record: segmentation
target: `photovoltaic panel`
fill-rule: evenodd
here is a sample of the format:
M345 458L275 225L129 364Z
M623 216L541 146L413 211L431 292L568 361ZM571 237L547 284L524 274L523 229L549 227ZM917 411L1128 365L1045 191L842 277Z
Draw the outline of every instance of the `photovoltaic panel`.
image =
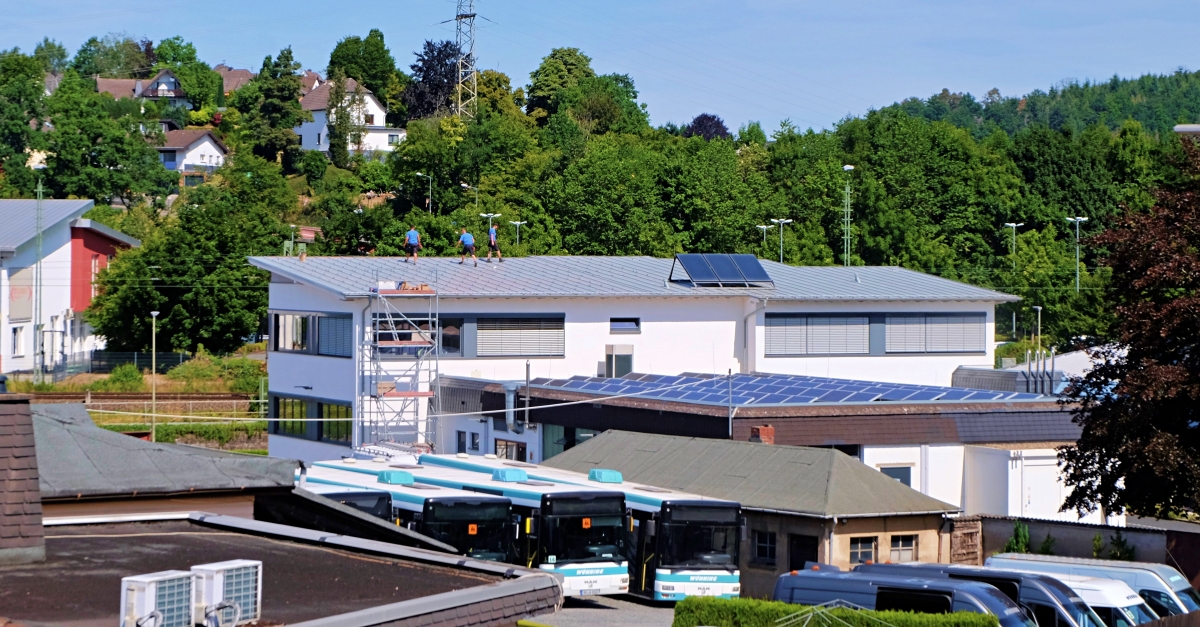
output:
M941 396L942 392L929 390L920 390L903 399L907 401L923 401L934 400Z
M735 254L729 256L739 269L747 281L751 283L772 283L773 281L762 266L758 258L753 255L747 254Z
M719 283L718 276L705 259L703 254L680 254L676 255L676 259L683 267L691 281L696 285Z

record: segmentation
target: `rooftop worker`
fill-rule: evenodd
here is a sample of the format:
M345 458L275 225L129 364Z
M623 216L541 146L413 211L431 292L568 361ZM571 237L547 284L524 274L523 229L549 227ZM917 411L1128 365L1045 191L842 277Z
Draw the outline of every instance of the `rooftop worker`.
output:
M492 252L495 252L500 262L503 262L502 254L498 246L497 235L497 229L495 225L489 225L488 234L488 250L487 263L491 263L491 258Z
M406 234L404 248L406 255L406 263L411 256L414 266L416 262L418 250L422 248L420 240L420 235L414 224Z
M458 241L462 245L463 249L462 256L460 260L460 265L465 264L465 257L469 254L473 260L476 268L478 264L477 261L474 237L464 228L462 228L460 237Z

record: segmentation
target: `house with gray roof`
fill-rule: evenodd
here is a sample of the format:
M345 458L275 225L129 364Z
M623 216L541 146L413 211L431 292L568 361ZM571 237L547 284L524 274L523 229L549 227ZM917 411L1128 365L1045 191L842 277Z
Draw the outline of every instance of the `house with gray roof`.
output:
M95 335L81 315L95 297L95 278L121 250L140 246L140 240L82 216L95 204L90 200L62 200L48 199L41 201L41 278L38 277L38 201L30 199L0 200L0 292L0 373L54 368L74 354L104 348L104 339Z
M597 468L618 470L626 481L740 502L748 528L741 545L740 564L743 597L769 597L777 577L787 571L803 569L809 561L830 564L846 569L864 561L949 562L949 533L944 518L960 508L924 495L836 450L699 438L657 435L610 430L543 462L547 466L585 473Z
M315 257L251 257L249 263L270 273L270 391L273 401L272 454L309 460L337 458L351 448L381 442L420 442L444 451L497 454L536 461L543 458L543 433L495 429L473 414L467 400L444 394L432 382L444 376L518 383L530 378L619 377L635 372L656 375L749 373L758 372L931 386L948 386L951 373L961 365L990 366L993 362L994 306L1014 296L895 267L795 267L742 255L680 255L675 258L554 256L506 258L504 263L461 264L453 258ZM349 428L322 421L324 417L347 421Z

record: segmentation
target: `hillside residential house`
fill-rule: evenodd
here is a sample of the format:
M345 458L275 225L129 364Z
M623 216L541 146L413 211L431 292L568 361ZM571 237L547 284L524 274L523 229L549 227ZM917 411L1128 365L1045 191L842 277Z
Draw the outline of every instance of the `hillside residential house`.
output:
M84 320L82 314L95 296L95 278L119 250L140 246L139 240L81 216L93 206L92 200L48 200L43 201L43 221L41 318L36 325L34 319L38 301L36 269L36 200L0 200L0 276L0 372L28 371L42 363L49 369L75 353L104 348L104 343Z
M319 73L318 73L307 68L301 76L301 97L312 91L324 83L324 80Z
M365 96L363 110L352 112L355 122L365 128L362 144L363 152L368 154L378 151L389 152L406 137L406 129L386 127L386 109L371 91L364 89ZM300 139L301 147L307 150L318 150L327 154L329 149L327 124L331 84L326 82L320 84L301 98L302 107L313 115L313 122L305 122L294 129ZM358 85L354 79L346 79L347 100ZM350 150L355 152L355 146L351 145Z
M837 450L613 431L608 431L542 463L548 466L584 473L596 468L618 470L625 481L740 502L748 526L740 547L741 596L760 599L771 595L777 577L789 571L803 569L807 562L827 563L846 569L867 561L914 562L949 562L949 534L944 518L959 508L914 491Z
M136 79L96 78L97 91L101 93L108 93L117 99L124 98L137 98L162 102L174 107L190 109L191 104L178 79L171 70L163 69L149 79Z
M224 145L210 130L201 129L191 130L169 130L164 133L165 141L164 145L158 147L160 160L167 169L178 172L180 176L180 184L190 186L202 183L218 168L223 164L229 152Z
M255 77L254 73L247 69L235 69L223 63L212 68L222 77L223 83L223 92L227 96L248 83Z
M434 395L429 383L442 376L523 383L528 368L532 378L566 379L575 375L619 377L635 371L659 376L701 371L710 375L762 372L944 386L957 366L992 364L993 307L1013 296L895 267L794 267L763 260L758 271L770 276L740 285L716 285L676 268L677 260L645 257L544 257L507 258L503 264L460 265L457 258L423 258L415 265L396 257L251 257L250 263L271 273L269 381L275 416L337 416L354 422L354 429L320 429L321 422L275 422L270 439L271 454L308 460L338 458L348 447L390 438L434 444L440 452L455 449L456 430L445 418L435 425L426 419L430 405L443 414L458 411L459 400ZM409 426L380 432L380 423L394 418ZM427 331L432 315L440 322L440 338ZM721 405L721 435L727 438L725 406ZM393 290L400 285L427 289Z

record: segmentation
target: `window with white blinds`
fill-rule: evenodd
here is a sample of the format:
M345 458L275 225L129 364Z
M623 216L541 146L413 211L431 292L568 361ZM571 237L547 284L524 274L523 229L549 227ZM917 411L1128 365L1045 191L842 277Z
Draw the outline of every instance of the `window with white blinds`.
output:
M984 316L976 315L888 315L886 321L886 349L888 353L933 353L984 352L986 348L986 320Z
M317 316L318 343L318 353L322 355L345 357L353 357L353 322L351 317L345 317Z
M564 319L556 318L479 318L477 322L477 355L481 357L502 356L520 357L533 356L563 356L565 352L565 330Z
M860 317L842 316L835 317L821 316L767 316L765 331L765 355L770 356L784 356L850 354L870 354L869 318L865 316Z

